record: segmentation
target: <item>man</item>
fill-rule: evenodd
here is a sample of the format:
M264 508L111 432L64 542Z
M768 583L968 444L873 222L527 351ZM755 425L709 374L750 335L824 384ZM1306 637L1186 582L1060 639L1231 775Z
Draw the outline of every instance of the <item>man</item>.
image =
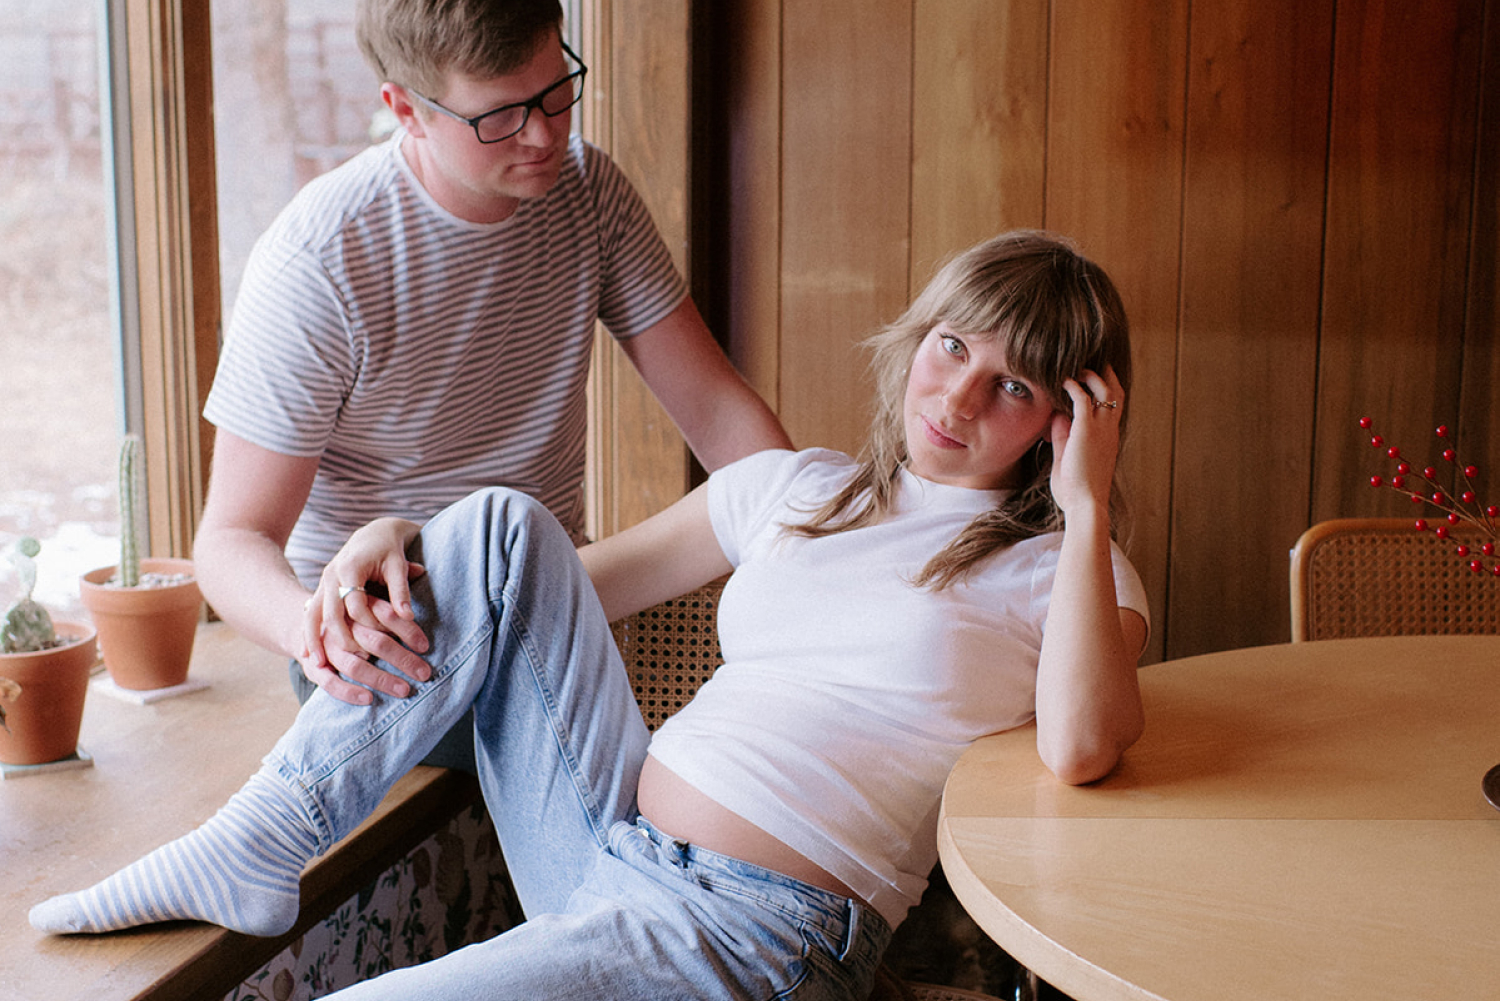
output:
M536 496L581 541L586 379L595 320L603 321L708 470L760 449L791 445L779 423L714 343L636 192L603 153L570 134L571 108L582 95L586 69L562 41L558 0L361 0L357 24L360 46L380 77L382 100L402 126L392 138L307 185L258 243L247 267L205 416L218 427L210 488L194 552L200 587L217 612L246 636L299 661L304 699L314 683L347 702L368 703L371 688L400 698L410 691L406 680L373 667L360 643L380 643L374 630L354 632L351 643L310 654L302 642L306 603L324 564L352 529L382 514L422 520L481 486L508 485Z

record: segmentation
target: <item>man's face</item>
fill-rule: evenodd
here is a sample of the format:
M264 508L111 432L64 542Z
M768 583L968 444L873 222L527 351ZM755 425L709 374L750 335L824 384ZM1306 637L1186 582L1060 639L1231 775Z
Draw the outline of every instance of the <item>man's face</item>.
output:
M496 222L511 215L521 200L543 196L557 182L566 150L571 123L571 110L551 118L533 108L520 132L496 143L481 143L470 125L426 107L395 84L385 84L381 93L410 133L403 150L424 187L446 210L470 222ZM568 75L570 71L557 34L552 34L523 67L511 74L489 79L478 79L453 72L447 74L443 93L428 97L465 118L474 118L501 106L527 102Z

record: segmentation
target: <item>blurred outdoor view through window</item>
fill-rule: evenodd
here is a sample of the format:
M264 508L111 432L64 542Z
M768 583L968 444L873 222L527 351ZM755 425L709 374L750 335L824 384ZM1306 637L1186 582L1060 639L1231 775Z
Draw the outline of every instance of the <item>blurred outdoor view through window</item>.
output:
M106 124L100 114L106 0L0 0L0 364L0 546L7 550L23 534L42 540L36 597L65 616L78 616L77 576L117 560L115 457L122 426L118 325L112 313L110 166L104 162ZM380 104L373 76L357 52L352 29L354 0L215 0L212 4L220 251L226 323L243 264L253 242L302 184L352 155L378 137ZM13 597L14 579L8 560L0 560L0 604Z
M78 618L76 577L83 571L116 562L113 471L120 426L117 360L112 331L105 177L99 108L101 3L91 0L0 0L0 229L0 431L0 545L8 553L17 536L33 535L44 541L39 560L38 597L52 609ZM13 598L14 577L8 560L0 559L0 603Z

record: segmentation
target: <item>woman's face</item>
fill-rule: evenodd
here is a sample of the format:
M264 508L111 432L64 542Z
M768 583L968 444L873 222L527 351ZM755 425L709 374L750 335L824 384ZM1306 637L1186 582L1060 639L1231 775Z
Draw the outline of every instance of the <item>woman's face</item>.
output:
M904 426L912 473L934 482L975 489L994 489L1021 486L1015 480L1018 463L1039 440L1049 439L1056 406L1046 391L1011 370L998 337L958 334L942 323L925 336L912 362L904 399Z

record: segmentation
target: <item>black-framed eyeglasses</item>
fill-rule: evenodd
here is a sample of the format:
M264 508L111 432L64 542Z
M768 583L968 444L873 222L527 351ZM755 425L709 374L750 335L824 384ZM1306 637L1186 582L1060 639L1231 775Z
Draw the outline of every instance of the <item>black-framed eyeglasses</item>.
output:
M564 41L562 50L577 65L577 69L527 101L502 106L472 118L461 115L408 87L407 91L428 107L472 127L480 143L491 144L513 137L525 128L532 110L539 110L549 118L559 116L575 105L582 97L587 67Z

